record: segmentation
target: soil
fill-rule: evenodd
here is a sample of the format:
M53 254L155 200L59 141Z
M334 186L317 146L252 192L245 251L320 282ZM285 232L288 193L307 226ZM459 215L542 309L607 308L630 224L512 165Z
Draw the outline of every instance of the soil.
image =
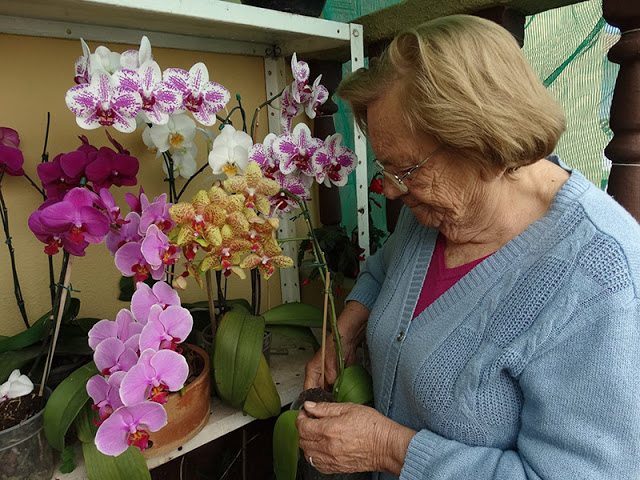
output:
M41 410L42 406L42 399L35 393L0 402L0 431L13 427L21 422L30 418Z
M182 344L183 349L181 353L185 358L189 367L189 376L185 382L185 386L193 382L200 374L204 368L204 360L200 355L190 348L188 344Z
M312 401L317 403L322 402L337 402L333 395L320 387L316 387L304 391L300 394L298 398L298 402L302 403L305 401Z

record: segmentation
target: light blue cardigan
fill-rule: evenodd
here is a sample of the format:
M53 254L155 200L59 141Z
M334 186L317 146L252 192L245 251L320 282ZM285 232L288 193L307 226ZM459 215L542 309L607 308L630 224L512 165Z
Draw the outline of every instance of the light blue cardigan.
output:
M419 224L409 209L403 208L396 231L380 252L370 258L348 300L356 300L372 310L366 331L372 362L376 408L393 420L418 431L409 446L400 479L464 480L506 479L611 480L640 479L640 317L638 291L640 284L640 227L625 210L576 170L555 197L548 214L475 268L411 322L438 232ZM382 473L381 480L397 477Z

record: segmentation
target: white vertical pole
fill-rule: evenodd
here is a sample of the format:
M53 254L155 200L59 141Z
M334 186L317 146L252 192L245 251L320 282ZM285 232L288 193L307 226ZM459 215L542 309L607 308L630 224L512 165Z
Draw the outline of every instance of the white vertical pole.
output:
M299 274L297 263L297 242L287 242L282 245L283 254L288 256L294 259L294 267L280 269L280 276L282 303L300 302ZM266 97L268 99L279 93L285 87L285 65L284 58L280 57L272 58L264 57L265 73ZM285 217L280 220L278 232L278 238L292 238L296 236L295 224L289 217ZM280 109L269 106L267 111L269 127L269 132L277 134L282 133L280 123ZM257 137L256 142L262 139ZM273 104L279 104L278 100Z
M366 140L364 135L353 120L354 138L354 146L355 152L358 158L358 163L356 168L357 208L358 214L357 218L358 232L358 241L360 248L364 250L363 255L366 259L370 255L369 244L369 226L368 193L367 158ZM351 58L352 72L364 66L364 56L363 29L361 25L355 24L350 24L351 38L350 42L351 50Z

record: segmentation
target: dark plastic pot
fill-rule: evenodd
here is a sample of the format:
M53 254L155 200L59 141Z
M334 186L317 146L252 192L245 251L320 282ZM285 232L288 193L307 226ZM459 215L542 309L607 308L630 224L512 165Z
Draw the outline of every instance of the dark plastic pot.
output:
M315 17L319 17L321 14L327 0L242 0L243 4L297 14Z

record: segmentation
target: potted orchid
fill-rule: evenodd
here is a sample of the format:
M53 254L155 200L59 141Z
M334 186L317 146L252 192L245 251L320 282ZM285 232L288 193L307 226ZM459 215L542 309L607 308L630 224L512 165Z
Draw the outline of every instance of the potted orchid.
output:
M90 195L73 189L63 198L75 216L61 218L53 237L37 228L45 224L40 213L32 222L39 238L52 248L68 240L97 241L101 233L119 271L135 283L130 310L122 310L115 321L103 320L90 331L90 345L94 350L94 362L78 370L55 391L68 403L51 409L50 441L61 449L66 431L74 421L81 441L90 478L93 463L113 457L113 462L134 462L136 474L145 477L140 451L149 445L167 420L161 403L185 383L184 362L175 357L193 322L174 289L185 289L189 276L207 289L211 332L216 337L213 364L217 389L223 400L261 419L280 412L280 400L260 347L265 329L302 327L304 337L315 340L307 328L321 326L321 311L305 304L288 304L260 313L260 277L267 280L278 267L287 267L294 262L282 254L281 242L300 239L275 239L279 216L300 208L309 232L315 264L329 283L325 259L314 232L306 203L313 183L344 185L355 164L355 154L342 145L338 133L323 140L314 138L305 124L292 125L292 119L305 111L310 118L329 95L318 78L310 85L308 65L292 57L293 82L255 110L249 131L240 96L236 97L238 105L220 115L231 98L228 89L210 80L207 67L200 62L187 71L171 67L162 72L153 58L148 38L143 37L139 49L118 54L100 46L93 54L83 41L83 54L76 62L76 86L67 91L66 102L81 128L110 127L129 134L141 125L143 142L162 159L169 193L150 199L143 193L125 195L130 211L125 216L106 189ZM262 143L255 143L258 111L280 99L283 135L268 134ZM226 280L232 274L245 277L244 269L250 270L253 295L246 308L225 298ZM179 201L188 184L209 167L215 177L212 188L198 192L188 203ZM198 169L193 139L197 131L207 137L208 161ZM97 205L108 217L106 232L102 221L82 216ZM327 284L332 329L339 344L332 294ZM90 394L99 417L94 417L85 405ZM241 115L242 130L232 126L232 114ZM220 133L196 126L210 127L220 120ZM182 189L177 187L179 176L185 179ZM74 229L72 223L80 223L85 230ZM92 419L99 423L96 434ZM151 288L143 282L157 282ZM108 175L104 182L116 180ZM175 272L183 264L184 272ZM61 207L55 213L62 217Z

